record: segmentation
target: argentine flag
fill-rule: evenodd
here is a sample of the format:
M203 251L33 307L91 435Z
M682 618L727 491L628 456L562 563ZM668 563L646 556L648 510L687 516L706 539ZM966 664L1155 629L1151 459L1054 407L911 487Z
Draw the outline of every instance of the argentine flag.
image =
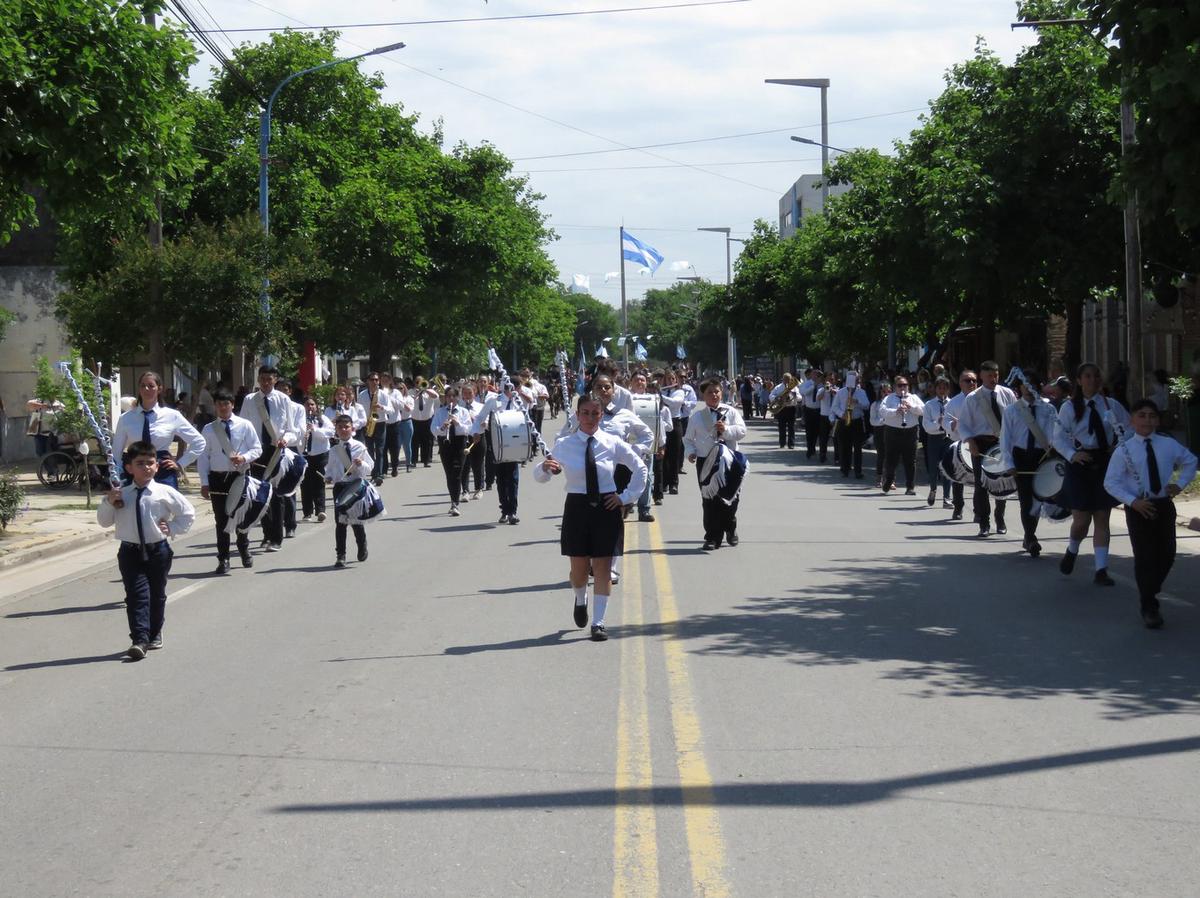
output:
M635 357L638 361L645 361L648 359L648 355L647 351L640 340L636 340Z
M684 347L682 343L677 343L676 351L676 355L678 359L682 360L686 359L686 352Z
M664 260L664 256L654 248L642 242L622 229L622 254L624 260L639 263L650 270L652 275Z

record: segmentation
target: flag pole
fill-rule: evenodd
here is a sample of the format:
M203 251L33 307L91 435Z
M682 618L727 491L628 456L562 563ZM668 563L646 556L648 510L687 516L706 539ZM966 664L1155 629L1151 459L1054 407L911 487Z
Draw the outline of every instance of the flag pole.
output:
M628 333L625 269L624 252L624 232L623 224L620 228L620 239L619 252L622 322L622 336ZM624 358L623 362L626 369L628 369L628 339L623 341Z

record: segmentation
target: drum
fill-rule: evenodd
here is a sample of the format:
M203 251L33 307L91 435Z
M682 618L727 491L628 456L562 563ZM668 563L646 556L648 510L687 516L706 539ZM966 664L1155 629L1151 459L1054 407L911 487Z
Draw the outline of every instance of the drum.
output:
M1007 473L1007 467L1002 460L1000 446L994 446L981 460L981 483L991 496L998 498L1005 498L1017 492L1016 474Z
M507 410L492 413L489 422L489 431L493 456L496 463L524 463L533 458L536 444L533 436L532 425L522 410Z
M948 444L945 449L940 464L941 474L953 483L972 484L975 476L968 443L964 441L956 441Z
M354 525L367 523L382 515L385 511L383 500L379 492L369 481L362 479L343 481L334 485L334 497L335 521L340 524Z
M277 495L284 497L292 496L300 484L308 461L301 455L289 448L283 448L275 454L266 472L266 476L274 488Z
M247 533L259 520L269 505L273 490L269 482L258 480L246 474L240 474L233 480L226 498L226 512L227 516L226 533Z
M1067 462L1058 456L1044 460L1039 466L1033 476L1033 493L1035 497L1043 502L1053 502L1062 490L1065 478Z
M662 403L661 397L657 395L635 395L632 400L634 414L650 429L652 436L651 447L655 455L660 448L661 413Z

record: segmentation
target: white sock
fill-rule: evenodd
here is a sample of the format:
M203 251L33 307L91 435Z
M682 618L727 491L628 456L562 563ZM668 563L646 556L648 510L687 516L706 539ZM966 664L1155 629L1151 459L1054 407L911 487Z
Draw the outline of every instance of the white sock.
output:
M586 605L587 603L587 583L578 587L574 587L575 601L575 606Z
M593 615L593 625L605 625L605 615L610 595L597 592L594 594Z
M1094 547L1095 569L1100 570L1106 569L1108 561L1108 547Z
M1068 539L1067 551L1073 554L1078 554L1080 547L1080 541L1075 539Z

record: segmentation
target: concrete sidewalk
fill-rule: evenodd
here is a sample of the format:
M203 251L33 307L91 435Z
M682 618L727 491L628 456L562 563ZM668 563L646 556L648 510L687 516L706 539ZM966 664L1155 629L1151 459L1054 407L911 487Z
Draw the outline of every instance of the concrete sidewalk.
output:
M65 554L112 538L112 528L101 528L96 519L96 511L103 494L93 493L89 505L86 487L77 483L63 489L51 489L41 484L36 475L37 461L33 460L16 465L20 483L25 492L25 509L0 535L0 571L56 555ZM198 521L211 514L211 507L200 496L199 480L193 467L181 484L181 491L195 507Z

